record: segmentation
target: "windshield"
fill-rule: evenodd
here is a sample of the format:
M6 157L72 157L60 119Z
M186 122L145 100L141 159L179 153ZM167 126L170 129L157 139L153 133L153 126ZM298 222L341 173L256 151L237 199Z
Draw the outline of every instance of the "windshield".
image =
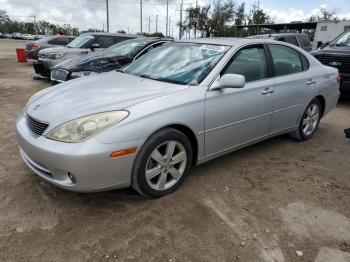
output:
M334 39L329 45L330 46L345 46L349 47L350 45L350 30L341 34Z
M105 53L116 56L125 56L132 57L136 55L141 49L145 47L149 41L141 40L127 40L129 41L124 41L120 43L114 45L110 47L105 50Z
M92 35L81 35L75 39L67 45L67 47L74 48L82 48L86 43L92 39L94 39L94 36Z
M209 73L223 56L229 48L228 46L214 45L191 43L172 43L170 44L166 44L147 53L125 68L123 72L134 75L161 81L186 85L198 85Z

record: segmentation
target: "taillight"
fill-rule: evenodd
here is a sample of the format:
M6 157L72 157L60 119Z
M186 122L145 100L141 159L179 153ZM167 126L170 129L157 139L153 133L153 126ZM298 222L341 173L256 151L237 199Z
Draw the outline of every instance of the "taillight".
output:
M339 74L338 74L336 78L337 83L340 84L341 80L341 78Z
M33 48L31 49L38 48L40 47L40 45L36 43L32 43L31 47Z

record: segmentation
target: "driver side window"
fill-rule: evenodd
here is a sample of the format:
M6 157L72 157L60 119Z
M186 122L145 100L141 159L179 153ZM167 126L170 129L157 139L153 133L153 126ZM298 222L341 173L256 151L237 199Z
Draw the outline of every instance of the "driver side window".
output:
M250 82L268 78L267 77L267 64L264 49L262 46L253 46L255 47L250 47L239 50L234 56L232 60L228 64L221 75L228 74L235 74L244 75L246 82Z

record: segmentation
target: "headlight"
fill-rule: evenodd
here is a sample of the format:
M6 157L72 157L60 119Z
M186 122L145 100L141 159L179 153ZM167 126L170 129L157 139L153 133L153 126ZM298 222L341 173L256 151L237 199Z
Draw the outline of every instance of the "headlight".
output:
M92 75L97 74L97 72L91 71L79 71L75 72L72 72L71 76L72 78L76 78L84 76Z
M120 110L122 111L114 111L95 114L75 119L65 123L55 128L50 132L46 136L47 138L64 142L73 143L77 142L81 142L90 138L105 129L123 120L129 115L128 111Z
M48 54L47 57L51 59L59 59L63 57L66 53L64 52L59 52L61 53L56 53Z

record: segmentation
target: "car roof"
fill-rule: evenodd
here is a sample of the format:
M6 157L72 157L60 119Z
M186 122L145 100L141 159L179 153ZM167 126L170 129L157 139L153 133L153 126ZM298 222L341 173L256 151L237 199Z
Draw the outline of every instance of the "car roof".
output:
M145 36L135 35L119 33L115 33L101 32L87 32L79 35L95 35L112 36L129 37L137 38L142 37L143 37Z
M265 37L268 38L273 37L290 36L301 35L305 35L307 34L299 33L273 33L269 34L265 34L255 35L247 37L248 38L261 38L259 37L263 38Z
M221 45L232 46L237 45L248 44L253 42L256 43L263 43L270 42L276 43L276 41L272 39L253 39L245 38L225 37L212 37L208 38L203 38L191 39L179 40L175 42L192 43L204 44Z

